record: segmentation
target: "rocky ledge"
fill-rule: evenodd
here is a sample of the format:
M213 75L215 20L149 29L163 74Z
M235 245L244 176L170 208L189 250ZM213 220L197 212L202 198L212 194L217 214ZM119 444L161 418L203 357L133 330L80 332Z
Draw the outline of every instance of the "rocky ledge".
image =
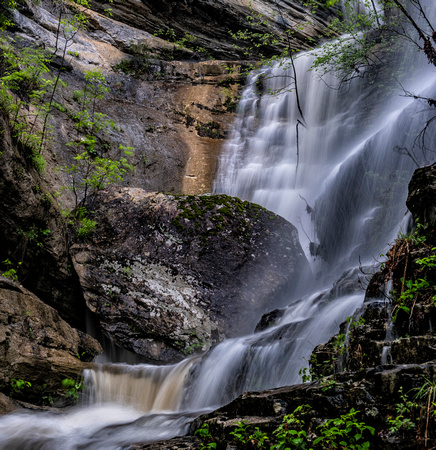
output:
M0 392L11 397L16 401L23 400L30 403L51 406L64 406L71 402L62 384L63 379L69 379L80 384L80 378L84 369L91 367L90 361L102 351L100 344L94 339L84 333L73 328L60 318L58 313L20 285L0 276ZM0 412L7 412L18 405L0 398Z

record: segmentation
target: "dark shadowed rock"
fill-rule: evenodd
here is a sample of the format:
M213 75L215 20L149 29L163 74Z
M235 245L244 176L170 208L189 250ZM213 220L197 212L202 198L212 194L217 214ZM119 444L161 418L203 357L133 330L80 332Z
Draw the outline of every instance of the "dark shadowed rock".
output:
M27 402L48 404L63 397L65 393L62 387L62 380L66 378L79 379L83 370L91 365L85 361L91 361L102 349L98 342L89 336L71 327L61 319L56 311L21 286L0 276L0 391L17 399L25 398ZM12 386L13 379L29 382L32 386L25 386L20 389Z
M21 283L50 305L56 308L64 319L81 328L85 328L85 305L68 254L68 246L66 228L60 211L53 196L47 188L47 181L35 169L32 164L32 150L13 142L9 123L3 114L0 114L0 240L0 269L6 270L15 269ZM10 264L4 264L7 259Z
M432 165L419 168L414 173L409 185L409 194L406 203L408 208L411 212L415 220L419 220L419 222L427 228L428 234L432 234L434 240L434 230L436 223L436 164L432 164Z
M89 201L87 208L98 223L96 232L84 243L76 241L71 250L75 267L80 279L88 306L99 318L103 328L119 345L152 361L166 362L179 360L196 350L206 349L224 338L243 334L251 331L260 315L274 305L280 295L288 294L296 289L296 282L303 273L310 270L300 245L295 227L280 217L256 205L223 195L190 197L148 193L140 189L114 187L100 193Z

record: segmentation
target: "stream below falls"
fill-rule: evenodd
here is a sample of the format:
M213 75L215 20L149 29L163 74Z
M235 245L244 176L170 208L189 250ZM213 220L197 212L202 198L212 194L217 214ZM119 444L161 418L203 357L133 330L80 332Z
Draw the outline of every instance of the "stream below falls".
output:
M257 203L283 216L298 228L301 242L312 268L303 283L306 292L297 298L289 298L283 315L271 328L251 335L224 341L202 356L194 356L172 366L133 365L105 362L84 373L84 392L79 405L63 413L43 412L19 412L0 418L0 449L40 450L69 449L120 449L136 443L167 439L187 432L190 422L200 414L215 409L248 390L259 390L301 382L300 369L305 366L313 348L337 332L341 323L361 306L365 294L359 282L359 264L371 266L401 230L406 231L406 209L407 183L416 166L411 154L420 165L428 162L428 156L414 146L416 137L431 112L426 104L402 95L396 84L384 89L359 77L340 89L331 89L338 82L331 73L322 79L310 69L314 55L308 53L299 55L295 62L301 110L296 107L295 90L285 90L279 95L269 95L288 84L295 72L285 62L261 69L249 77L241 98L233 129L222 153L214 190ZM403 88L418 95L436 97L435 69L420 54ZM403 56L397 55L398 64L413 51L406 48ZM347 290L334 282L342 277L347 283ZM262 78L262 89L257 89Z

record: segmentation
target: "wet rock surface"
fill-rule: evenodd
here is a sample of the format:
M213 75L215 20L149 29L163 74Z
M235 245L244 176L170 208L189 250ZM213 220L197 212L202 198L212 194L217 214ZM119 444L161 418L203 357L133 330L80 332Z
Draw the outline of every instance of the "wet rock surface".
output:
M195 351L204 350L225 337L240 335L251 331L260 315L271 307L271 301L282 293L295 291L297 278L310 269L299 243L296 229L282 218L256 205L223 195L196 197L149 193L139 189L114 187L100 193L87 203L87 208L98 223L96 232L83 243L77 242L71 248L75 268L79 276L88 306L98 316L104 331L120 345L152 361L161 362L176 361Z

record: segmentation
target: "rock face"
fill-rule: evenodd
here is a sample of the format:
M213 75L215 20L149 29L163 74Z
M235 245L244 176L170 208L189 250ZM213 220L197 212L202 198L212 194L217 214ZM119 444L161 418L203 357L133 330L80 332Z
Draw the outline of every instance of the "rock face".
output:
M96 232L83 243L76 242L71 249L75 268L79 276L88 307L97 314L103 328L120 346L133 351L150 361L169 362L179 360L196 350L204 350L225 337L240 335L253 329L256 319L272 307L271 301L296 289L295 280L310 269L299 243L296 229L282 218L258 206L226 196L179 197L162 194L148 193L140 189L126 188L110 188L91 199L86 206L98 223Z
M77 279L71 270L72 266L68 256L68 248L67 231L61 214L54 198L40 174L32 167L30 150L14 144L11 137L9 124L6 118L0 114L0 240L0 253L1 269L6 270L14 269L21 282L49 304L58 309L63 318L76 326L84 328L84 316L85 306Z
M90 366L89 361L102 351L100 344L88 335L73 328L60 318L58 313L52 308L46 305L34 295L17 284L0 276L0 392L13 397L18 400L23 399L31 403L51 405L53 401L58 404L64 403L65 391L62 387L62 379L69 378L75 380L79 379L84 369ZM31 384L19 387L14 386L14 380L22 380ZM11 408L7 402L2 401L3 407L6 411Z
M72 93L85 87L84 73L99 69L107 80L108 94L97 105L97 110L105 113L117 126L117 130L108 134L100 133L97 140L104 143L105 155L115 159L121 156L118 144L135 148L131 161L135 168L134 172L125 177L126 184L149 190L193 194L211 192L217 159L233 116L238 99L238 91L244 83L244 78L238 75L244 64L245 43L231 36L228 32L248 29L262 33L268 31L284 38L286 29L294 29L289 42L294 49L306 49L324 33L330 10L313 17L307 9L296 2L283 2L283 18L277 18L269 1L261 0L252 1L253 12L264 14L269 26L250 24L246 16L252 13L248 1L221 0L171 1L151 1L119 0L111 3L111 18L102 14L108 5L100 1L91 2L96 10L87 9L83 11L88 20L86 29L79 31L69 42L62 77L67 87L59 87L54 99L62 108L54 111L49 123L53 128L52 144L45 155L50 169L74 164L74 152L66 144L78 138L76 123L72 118L80 106ZM35 42L50 49L58 45L57 58L52 65L52 76L56 76L56 69L61 63L64 35L57 39L56 35L59 4L47 0L38 5L29 1L15 15L14 34L22 40L24 46L32 46ZM71 185L71 178L63 170L50 175L49 184L56 189ZM63 189L62 204L70 209L73 205L74 199ZM270 44L266 51L272 53L278 51L283 44ZM190 49L164 39L179 41L183 38ZM194 43L186 42L186 32L193 36ZM233 49L235 43L242 45L240 50ZM153 36L161 31L161 37Z
M374 436L367 432L359 443L370 442L369 448L380 449L417 449L419 444L424 442L425 425L415 418L418 425L409 429L404 428L397 434L391 430L390 419L397 416L395 400L401 401L398 393L401 389L405 392L412 392L419 389L426 379L433 379L436 374L435 365L430 363L420 365L413 364L393 367L385 370L381 368L373 368L352 373L337 374L334 378L258 392L249 392L242 395L227 405L209 414L200 417L192 424L190 435L163 442L132 446L135 449L153 450L162 449L198 449L201 445L201 439L192 433L204 423L208 424L211 437L218 450L242 448L231 434L239 422L245 421L247 426L247 436L254 433L256 428L268 435L270 445L277 442L277 437L273 433L282 422L285 415L294 414L295 421L290 421L285 429L299 431L304 430L309 441L309 448L324 449L323 444L313 445L313 440L321 434L319 427L329 419L339 419L341 415L347 415L353 407L358 414L348 422L354 432L353 424L362 423L375 429ZM433 425L434 419L430 418L427 444L434 442ZM339 432L346 428L337 422L335 431ZM303 414L295 413L296 409L303 405ZM307 443L303 437L302 444ZM353 448L345 446L341 448Z
M116 20L130 25L139 30L145 30L152 34L172 29L178 37L187 32L197 37L199 46L204 48L216 59L231 59L241 60L246 58L244 53L250 45L230 35L230 31L236 35L240 30L261 33L273 33L278 41L270 42L263 54L278 54L285 44L281 40L288 42L284 32L288 29L293 30L290 40L292 49L309 49L308 43L311 38L318 39L326 33L326 24L333 10L320 10L314 15L302 3L288 0L281 2L280 17L271 2L260 0L191 0L176 2L169 0L153 0L145 2L137 2L133 0L115 0L110 6L112 10L112 17ZM92 3L97 11L102 12L107 5L98 0ZM254 16L262 14L262 24L258 24L256 20L249 20L248 16Z

